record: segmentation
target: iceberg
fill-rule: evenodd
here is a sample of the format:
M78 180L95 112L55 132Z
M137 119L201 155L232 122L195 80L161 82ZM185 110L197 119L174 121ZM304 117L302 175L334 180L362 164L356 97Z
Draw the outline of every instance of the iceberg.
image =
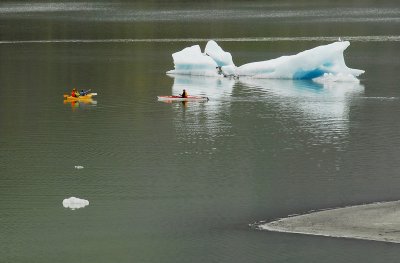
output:
M193 45L195 46L188 47L178 52L172 54L173 59L175 66L175 70L168 71L167 73L170 74L199 75L200 76L219 76L217 68L218 68L218 64L209 56L202 53L199 45Z
M326 74L339 75L337 74L350 75L356 77L365 72L362 70L348 68L345 63L343 55L344 50L351 44L347 41L343 41L341 42L336 42L326 45L321 46L301 52L295 55L289 56L284 56L274 59L260 62L256 62L243 65L237 68L236 74L240 76L249 76L257 78L269 78L292 79L312 79L320 77Z
M85 207L85 206L89 205L89 201L87 200L74 197L71 197L67 199L64 199L62 203L63 203L64 208L69 208L72 210L73 210Z
M328 73L324 73L324 75L320 77L314 78L313 81L317 83L325 85L329 85L330 83L341 82L350 82L359 83L360 81L354 75L350 74L344 74L340 73L336 74Z
M215 76L224 76L245 77L271 79L292 79L303 80L321 78L317 81L330 81L353 82L358 80L357 77L365 72L363 70L353 69L346 66L343 54L344 50L350 45L350 41L340 41L325 45L323 45L289 56L284 56L274 59L258 62L253 62L237 67L234 65L231 54L224 51L215 41L211 40L207 43L204 54L202 53L199 45L193 46L182 50L173 54L175 69L167 72L167 74L181 74L192 75Z
M218 67L229 66L234 66L233 59L232 61L232 56L229 52L225 52L215 41L211 40L206 44L206 45L204 53L209 56L217 63Z

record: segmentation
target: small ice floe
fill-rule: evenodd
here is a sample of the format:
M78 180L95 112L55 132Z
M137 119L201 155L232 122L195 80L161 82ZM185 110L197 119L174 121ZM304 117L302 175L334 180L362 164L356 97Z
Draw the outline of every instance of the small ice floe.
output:
M82 169L85 167L80 165L75 165L74 168L77 169Z
M85 207L85 206L89 205L89 201L87 200L74 197L69 197L71 198L64 199L62 203L63 203L64 208L69 208L72 210L73 210Z

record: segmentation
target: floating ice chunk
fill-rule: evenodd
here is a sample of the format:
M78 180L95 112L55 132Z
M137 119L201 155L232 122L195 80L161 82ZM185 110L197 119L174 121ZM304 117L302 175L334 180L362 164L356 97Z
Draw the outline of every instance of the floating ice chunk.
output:
M84 167L80 165L77 165L73 167L76 169L83 169Z
M208 41L205 52L209 57L202 54L198 45L187 48L179 52L173 54L175 69L166 73L175 74L185 74L196 75L217 76L221 74L225 76L232 76L274 79L313 79L321 77L328 73L326 78L335 79L335 81L347 81L354 82L358 76L364 73L364 71L347 67L344 60L343 52L351 43L347 41L341 41L316 47L291 56L283 56L278 58L265 61L249 63L236 68L233 62L231 54L222 50L215 41ZM214 67L218 67L222 70L220 72Z
M361 81L351 74L344 74L340 73L336 74L328 73L324 73L324 75L320 77L312 79L314 80L312 81L322 84L328 84L334 82L353 82L358 83Z
M202 53L199 45L193 45L195 46L188 47L178 52L172 54L173 59L174 61L175 69L167 72L167 74L182 74L189 75L212 76L218 76L218 65L211 57L206 55Z
M89 205L89 201L87 200L74 197L71 197L67 199L64 199L62 203L65 208L69 208L73 210L85 207L85 206Z
M347 41L343 41L341 42L335 42L327 45L319 46L309 50L304 51L292 56L284 56L274 59L260 62L256 62L243 65L237 68L236 73L240 76L249 76L257 78L272 78L295 79L313 79L323 76L325 73L353 75L355 77L365 72L363 70L353 69L347 67L344 60L343 53L346 48L351 44Z
M214 40L210 40L206 45L205 49L205 53L209 56L216 62L219 67L228 66L234 66L233 59L232 61L232 56L229 52L225 52Z

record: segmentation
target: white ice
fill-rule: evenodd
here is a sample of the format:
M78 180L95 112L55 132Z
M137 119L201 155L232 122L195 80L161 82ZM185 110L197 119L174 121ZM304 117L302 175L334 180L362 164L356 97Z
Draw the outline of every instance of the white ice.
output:
M211 57L206 55L202 53L199 45L193 45L195 46L188 47L178 52L172 54L175 66L175 69L167 72L169 74L183 74L188 75L211 76L219 76L217 69L218 65Z
M314 78L313 81L320 84L328 84L334 82L351 82L358 83L361 81L354 76L355 75L350 74L346 74L340 73L336 74L328 73L323 73L325 74L320 77Z
M64 199L62 203L65 208L69 208L73 210L85 207L85 206L89 205L89 201L87 200L74 197L71 197L67 199Z
M232 56L229 52L225 52L215 41L211 40L210 39L206 45L204 53L209 56L216 62L219 67L228 66L234 66L233 59L232 61Z
M348 68L345 63L343 55L344 50L351 44L347 41L342 42L335 42L327 45L319 46L315 48L301 52L295 55L289 56L284 56L274 59L260 62L256 62L243 65L237 68L236 74L240 76L249 76L257 78L270 78L293 79L312 79L320 77L326 73L336 75L340 74L348 76L349 74L356 77L365 72L362 70Z
M324 77L316 81L332 81L353 82L365 71L351 68L346 66L343 54L344 50L350 45L350 41L342 41L320 46L289 56L284 56L274 59L258 62L249 63L238 67L234 65L231 54L223 50L216 42L211 40L206 44L205 54L201 53L200 47L198 45L187 48L173 54L175 69L167 72L169 74L203 75L208 76L216 76L220 75L229 76L260 78L273 79L312 79ZM221 67L221 72L218 71Z

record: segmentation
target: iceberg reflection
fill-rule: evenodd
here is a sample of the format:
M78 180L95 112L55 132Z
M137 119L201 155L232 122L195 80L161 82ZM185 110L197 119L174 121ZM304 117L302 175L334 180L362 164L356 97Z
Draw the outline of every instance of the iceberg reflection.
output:
M192 76L188 75L172 75L174 82L172 88L172 94L180 94L185 88L189 95L206 96L210 99L208 102L196 102L174 103L173 107L176 112L175 116L174 125L178 131L177 134L182 135L181 141L188 141L192 142L200 140L204 142L204 140L211 142L215 137L224 135L226 130L232 124L222 120L225 113L229 111L231 102L230 100L235 82L234 79L219 77ZM210 147L207 151L213 152Z
M203 76L179 75L169 75L174 79L174 83L172 87L172 94L181 94L183 89L186 89L190 95L206 96L210 98L211 102L219 99L229 97L232 93L233 87L236 80L227 78L221 77L216 78Z
M329 143L342 141L343 136L347 136L348 132L351 105L355 98L363 97L364 86L356 82L332 82L318 83L308 80L259 79L243 77L239 79L219 78L201 76L179 75L173 75L174 81L172 88L172 94L180 94L184 88L192 95L198 95L210 97L210 101L206 103L187 103L185 107L179 104L173 105L177 111L176 126L180 129L186 129L190 126L191 133L199 133L212 135L212 137L223 135L227 128L231 127L232 123L226 122L226 117L231 112L233 106L241 112L246 112L253 115L264 116L261 105L267 105L269 109L274 109L274 114L282 124L294 128L298 128L311 134L313 138L320 142ZM248 112L249 108L257 112ZM256 107L247 107L251 104ZM293 121L297 123L294 127Z
M333 134L342 133L348 129L349 113L351 102L354 97L360 97L364 91L364 86L356 82L328 82L322 84L307 80L290 80L268 79L242 78L239 81L241 84L269 101L279 104L280 111L302 122L300 126L314 133L322 134L325 140Z

